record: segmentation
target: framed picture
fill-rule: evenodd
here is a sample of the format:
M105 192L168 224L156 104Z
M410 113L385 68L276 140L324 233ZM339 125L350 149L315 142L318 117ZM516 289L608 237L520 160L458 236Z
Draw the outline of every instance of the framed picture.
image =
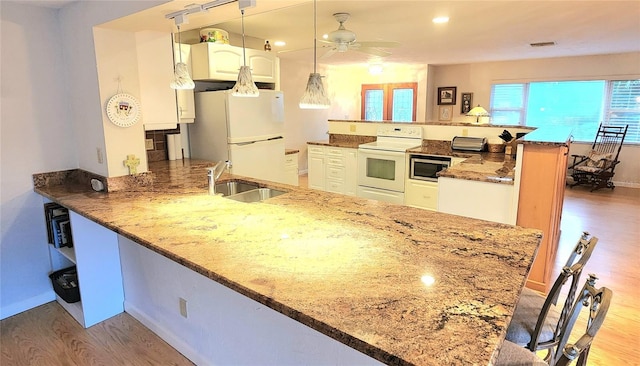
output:
M461 93L461 109L460 114L465 114L469 112L472 108L473 103L472 102L473 93Z
M438 97L437 104L440 105L455 105L456 103L456 87L439 87L438 90Z
M451 106L440 106L439 108L438 119L441 121L451 121L452 119L452 113L453 107Z

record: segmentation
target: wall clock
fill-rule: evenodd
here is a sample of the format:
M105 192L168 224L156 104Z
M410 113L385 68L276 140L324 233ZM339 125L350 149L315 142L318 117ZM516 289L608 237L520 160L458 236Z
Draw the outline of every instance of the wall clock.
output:
M136 98L129 94L123 93L119 93L110 98L107 104L106 109L107 115L111 122L120 127L129 127L134 125L139 120L141 112L140 106Z

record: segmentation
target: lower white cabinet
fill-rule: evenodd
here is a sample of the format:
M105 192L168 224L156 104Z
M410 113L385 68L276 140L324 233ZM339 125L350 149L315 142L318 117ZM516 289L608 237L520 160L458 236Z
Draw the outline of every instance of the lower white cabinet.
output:
M72 303L68 303L59 296L55 296L57 300L85 329L124 311L124 295L118 241L118 237L116 233L76 213L69 210L70 222L73 240L73 247L54 248L50 244L52 261L54 271L67 267L72 263L76 265L81 301Z
M315 145L308 145L308 174L309 180L308 184L309 188L348 195L355 196L357 187L357 149Z
M321 190L325 191L325 160L324 147L316 145L308 145L308 187L314 189Z
M292 185L298 186L299 182L298 161L298 153L294 153L290 154L285 154L285 183Z
M514 196L514 186L509 184L486 182L445 177L438 178L438 211L463 216L497 222L515 225L516 221L516 212L513 204Z
M438 182L431 182L411 179L407 179L405 183L405 200L404 204L408 206L431 210L434 211L438 209Z

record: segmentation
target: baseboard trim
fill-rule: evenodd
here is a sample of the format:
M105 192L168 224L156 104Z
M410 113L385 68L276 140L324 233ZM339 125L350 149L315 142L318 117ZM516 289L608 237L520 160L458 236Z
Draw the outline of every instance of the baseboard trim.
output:
M55 292L51 290L41 294L19 302L0 308L0 320L4 319L39 306L56 300Z
M639 189L640 187L640 183L630 182L621 182L613 181L614 185L617 187L621 187L634 188Z
M126 312L141 323L150 330L191 361L198 365L204 365L210 363L204 357L197 352L191 347L170 331L165 328L139 309L125 300L124 305L125 312Z

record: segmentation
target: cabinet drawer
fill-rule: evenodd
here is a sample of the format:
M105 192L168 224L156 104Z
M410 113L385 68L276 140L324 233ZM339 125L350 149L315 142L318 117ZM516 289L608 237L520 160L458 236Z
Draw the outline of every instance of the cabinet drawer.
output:
M308 145L308 153L314 155L324 155L324 147L320 146L312 145Z
M326 184L326 191L336 193L343 193L344 191L344 183L339 181L327 181Z
M341 148L332 148L330 147L326 149L326 154L331 157L343 157L344 155L344 150Z
M345 171L344 167L328 166L327 165L326 172L326 178L329 179L335 179L344 180L345 175Z
M438 206L438 184L411 180L407 180L405 195L405 205L415 207L432 210L437 210Z
M343 167L344 165L344 158L342 157L335 157L331 156L327 158L327 163L328 165L339 166Z
M285 155L285 166L288 167L297 167L298 163L297 158L297 154L288 154L290 155Z

